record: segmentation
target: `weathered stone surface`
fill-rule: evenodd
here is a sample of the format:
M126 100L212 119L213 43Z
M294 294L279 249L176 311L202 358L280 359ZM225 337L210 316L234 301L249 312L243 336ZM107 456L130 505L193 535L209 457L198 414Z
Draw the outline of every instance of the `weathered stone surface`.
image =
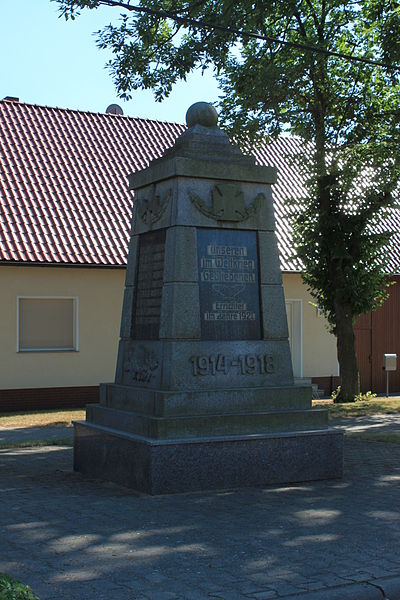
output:
M157 416L175 416L226 413L226 414L263 411L311 409L311 388L307 386L270 387L246 388L213 389L200 391L192 390L179 391L159 389L153 389L117 384L102 384L100 403L104 406L130 412L135 412Z
M179 283L165 283L163 289L163 300L159 336L160 340L165 339L189 339L193 340L200 339L200 315L198 303L199 291L197 283Z
M121 319L120 338L129 338L132 332L133 310L132 310L135 291L134 287L129 286L125 288Z
M222 180L233 181L256 182L264 184L271 184L276 183L277 177L277 171L275 167L270 167L251 165L241 166L240 177L238 177L237 168L236 164L222 161L216 162L212 160L180 157L175 157L170 159L159 161L154 161L147 169L131 174L129 178L130 189L139 190L146 186L175 177L204 178L209 178Z
M276 240L271 185L276 179L276 169L256 166L254 157L245 156L214 123L214 109L202 102L189 112L189 128L159 160L153 162L148 169L131 177L131 186L135 188L135 204L115 383L101 386L101 404L88 406L86 424L76 424L75 468L96 476L102 476L149 493L163 493L242 486L341 476L343 435L327 431L327 411L311 409L311 388L294 386L285 306Z
M171 226L172 222L173 199L176 194L176 183L170 180L151 184L135 192L135 216L133 229L133 233L136 235L155 230Z
M139 236L133 234L129 242L128 251L128 257L126 273L125 282L126 287L134 286L136 278L136 274L138 253L138 248Z
M92 423L155 440L183 440L189 438L207 438L223 436L275 433L279 432L320 430L327 427L327 411L314 409L256 412L249 411L233 414L228 412L205 415L193 415L160 417L133 412L122 411L114 408L109 408L96 404L87 406L87 421Z
M240 181L240 173L237 173L237 180L229 184L238 191L224 194L226 182L209 178L203 179L178 178L172 218L172 225L187 225L199 227L217 227L235 230L245 229L257 230L274 231L275 225L271 189L261 184ZM221 204L224 205L224 195L228 206L235 202L236 216L229 212L221 210Z
M116 368L115 373L115 383L122 383L123 379L123 372L124 360L125 358L124 353L125 339L120 338L118 346L118 351ZM100 392L107 384L105 383L100 383Z
M236 439L223 438L215 440L189 440L179 443L172 441L168 443L146 440L108 428L78 422L75 426L75 445L74 468L91 476L110 480L149 494L177 493L191 491L258 486L284 482L296 482L320 479L341 478L343 468L343 435L336 431L328 430L321 432L295 433L260 436L252 436Z
M288 339L288 329L286 313L284 310L284 296L283 287L280 285L262 285L261 288L263 325L263 337L270 340L277 339Z
M282 285L282 276L280 268L279 257L276 234L273 232L258 231L260 265L260 281L261 285L266 284L271 285L275 284Z
M130 340L121 340L119 347L119 353L116 380L116 383L127 385L137 386L160 387L161 381L163 344L159 342L149 341L136 341Z
M205 102L199 101L190 106L186 114L186 123L189 129L196 126L196 125L200 125L209 128L216 128L218 121L218 114L216 110L212 104Z
M245 341L171 341L165 344L163 348L164 367L162 377L162 385L163 389L186 390L214 390L230 388L276 387L293 385L293 379L289 345L287 340L270 341L258 340L249 340Z
M117 383L143 387L145 374L149 373L145 383L148 388L180 391L213 390L235 388L251 389L255 387L262 387L293 386L293 378L289 344L287 340L210 341L186 340L165 340L161 341L147 340L137 341L130 339L121 341L119 352L123 357ZM148 365L155 366L154 369L149 372Z
M167 230L166 239L166 257L174 257L166 261L164 272L164 282L167 283L175 282L198 283L198 270L195 250L197 246L196 227L172 227Z
M136 217L134 225L134 234L140 234L149 231L174 226L219 227L230 229L249 229L263 231L274 231L275 223L271 189L262 183L247 182L240 179L240 173L236 172L236 181L228 182L225 178L214 179L209 176L201 179L194 179L183 177L151 184L135 192L136 212ZM227 199L225 214L220 208L225 195ZM232 189L231 195L226 192L227 186ZM156 202L155 198L160 198L160 205ZM232 210L227 210L233 204Z

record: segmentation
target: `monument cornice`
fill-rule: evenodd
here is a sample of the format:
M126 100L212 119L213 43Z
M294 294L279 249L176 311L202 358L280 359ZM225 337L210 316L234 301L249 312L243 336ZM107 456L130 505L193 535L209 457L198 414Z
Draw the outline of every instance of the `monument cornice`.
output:
M174 157L169 159L160 159L152 163L149 167L142 171L134 173L129 176L129 189L139 189L157 182L176 177L193 177L205 179L212 179L269 184L274 184L277 180L277 169L274 167L255 165L247 165L239 164L234 160L220 160L222 161L198 159L183 157Z

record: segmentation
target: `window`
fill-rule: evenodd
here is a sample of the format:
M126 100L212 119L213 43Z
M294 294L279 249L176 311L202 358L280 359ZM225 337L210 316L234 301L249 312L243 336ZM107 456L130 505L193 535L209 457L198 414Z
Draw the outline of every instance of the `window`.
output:
M18 318L17 351L78 351L77 318L77 308L78 302L76 298L48 297L19 297L17 301Z

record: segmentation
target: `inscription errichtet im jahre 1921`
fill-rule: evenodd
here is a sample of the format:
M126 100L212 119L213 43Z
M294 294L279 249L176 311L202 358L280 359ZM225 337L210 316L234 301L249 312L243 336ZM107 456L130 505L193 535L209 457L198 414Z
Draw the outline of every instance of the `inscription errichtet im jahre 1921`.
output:
M260 314L259 273L258 264L257 239L256 232L239 230L199 229L197 233L200 300L201 330L202 340L224 340L261 339Z
M140 241L136 287L136 300L134 304L133 327L133 338L138 339L146 339L150 340L159 338L159 333L161 309L164 264L165 244L165 229L140 235Z

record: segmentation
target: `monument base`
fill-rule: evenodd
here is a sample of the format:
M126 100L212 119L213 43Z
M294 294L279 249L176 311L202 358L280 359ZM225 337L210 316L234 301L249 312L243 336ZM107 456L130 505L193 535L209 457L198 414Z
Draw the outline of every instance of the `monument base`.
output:
M341 478L343 470L343 433L332 429L283 433L174 440L153 440L86 422L75 422L74 469L92 477L109 480L151 495L191 492L204 490L248 487L316 480Z

